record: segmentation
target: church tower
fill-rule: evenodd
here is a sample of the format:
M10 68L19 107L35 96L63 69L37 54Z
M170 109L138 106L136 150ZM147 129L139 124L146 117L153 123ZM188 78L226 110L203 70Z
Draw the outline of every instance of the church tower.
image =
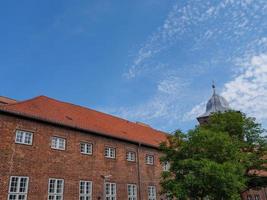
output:
M213 91L213 93L211 97L207 103L206 106L206 112L197 118L197 119L201 126L201 124L203 124L207 123L210 115L213 113L220 112L224 112L230 110L230 108L229 104L224 97L220 96L221 95L216 94L215 86L214 82L212 85Z

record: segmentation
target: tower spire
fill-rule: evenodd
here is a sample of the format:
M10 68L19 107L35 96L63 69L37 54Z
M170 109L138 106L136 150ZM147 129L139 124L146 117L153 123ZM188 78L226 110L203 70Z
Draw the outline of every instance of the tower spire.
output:
M216 94L216 89L214 79L212 82L213 94Z
M223 97L218 94L216 94L216 88L215 83L216 82L212 81L212 86L213 94L209 100L206 105L206 112L198 117L197 120L198 120L200 124L204 124L208 122L209 117L214 113L220 112L222 113L227 111L231 109L228 103Z

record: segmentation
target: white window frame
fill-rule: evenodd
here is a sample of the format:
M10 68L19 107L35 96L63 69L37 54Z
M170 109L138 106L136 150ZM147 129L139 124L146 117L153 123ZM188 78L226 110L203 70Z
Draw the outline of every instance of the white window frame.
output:
M164 172L168 172L170 169L170 162L166 161L165 160L162 164L162 167Z
M63 200L64 196L64 179L50 178L49 177L48 186L48 200L49 200L53 199L51 200L57 199L57 197L61 197L61 199L59 200ZM61 187L62 185L62 187L60 192L56 191L58 190L58 185L61 180L62 184ZM49 187L51 186L50 183L51 181L55 181L54 183L54 187L52 192L49 190L53 189Z
M250 195L247 195L247 200L253 200L253 199L252 195L248 194Z
M23 176L12 176L10 177L8 195L8 200L18 200L20 196L24 196L25 197L24 200L27 200L28 187L29 183L29 177ZM25 188L24 191L21 191L22 187L21 186L21 181L22 179L26 179L26 181L24 187ZM13 179L17 179L15 186L15 192L14 190L13 192L11 187L14 185L12 184ZM11 197L15 197L15 199L13 198Z
M19 144L32 145L33 137L33 133L28 131L20 130L16 130L16 134L15 143ZM29 143L28 141L29 138Z
M254 195L255 200L261 200L261 199L259 194L255 194L257 195Z
M81 154L92 155L93 151L93 147L92 143L81 142L80 145L80 150Z
M79 199L82 200L92 200L92 181L90 181L80 180L79 189ZM82 185L83 182L83 187ZM88 192L87 190L88 188Z
M127 184L127 190L128 196L128 200L137 200L137 188L136 184Z
M53 136L51 138L51 148L54 149L61 150L65 150L66 148L66 139L61 137ZM61 143L62 141L63 143ZM63 146L61 145L63 144Z
M105 194L105 200L116 200L116 195L117 197L116 190L116 183L106 182L105 183L105 192L104 190Z
M106 158L110 158L115 159L116 157L116 149L112 147L105 147L105 151L104 154Z
M126 154L126 160L131 162L135 162L136 160L136 153L133 151L127 151Z
M156 186L148 186L148 200L156 200Z
M145 161L146 159L146 164L150 165L154 165L154 158L155 160L154 155L147 154L146 157Z

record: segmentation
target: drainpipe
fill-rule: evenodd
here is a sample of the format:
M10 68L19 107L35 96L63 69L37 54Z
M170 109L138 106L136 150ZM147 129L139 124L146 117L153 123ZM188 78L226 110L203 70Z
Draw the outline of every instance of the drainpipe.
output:
M137 165L138 179L138 194L139 198L137 199L142 200L141 197L141 183L140 168L140 159L139 152L141 145L141 143L139 143L137 149Z
M101 175L101 176L103 179L103 200L107 199L106 198L106 180L112 176L113 175L108 175L104 176L106 175Z

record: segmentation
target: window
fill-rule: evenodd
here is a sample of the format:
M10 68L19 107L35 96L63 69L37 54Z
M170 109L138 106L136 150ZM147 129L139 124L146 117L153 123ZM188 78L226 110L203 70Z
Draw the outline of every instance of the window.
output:
M136 158L136 156L135 152L130 151L126 153L126 159L127 161L131 161L134 162Z
M62 179L57 179L51 178L50 180L49 178L48 193L48 200L63 200L63 196L64 180Z
M115 148L107 147L105 147L105 157L110 158L115 158L116 157Z
M52 137L51 144L51 148L61 150L65 150L65 139L57 137Z
M170 169L170 163L167 161L166 161L162 163L163 171L169 171Z
M259 195L255 195L255 200L260 200L260 196Z
M109 182L105 183L105 200L116 200L116 184L114 183L107 183Z
M146 164L153 165L154 163L154 156L152 155L146 155Z
M33 133L31 132L24 131L20 130L16 130L16 137L15 142L21 144L32 145L32 143Z
M28 186L28 182L29 178L27 177L11 176L10 179L9 189L8 200L26 200L27 198Z
M137 186L134 184L129 184L127 185L128 193L128 200L137 200Z
M164 195L166 200L173 200L173 198L172 193L168 192Z
M248 195L247 198L247 200L253 200L252 196L250 195Z
M156 200L156 187L154 186L148 186L148 200Z
M92 144L88 143L81 143L81 147L80 145L81 150L80 148L82 154L86 154L91 155L92 153Z
M91 200L92 198L92 182L90 181L80 181L80 200Z

